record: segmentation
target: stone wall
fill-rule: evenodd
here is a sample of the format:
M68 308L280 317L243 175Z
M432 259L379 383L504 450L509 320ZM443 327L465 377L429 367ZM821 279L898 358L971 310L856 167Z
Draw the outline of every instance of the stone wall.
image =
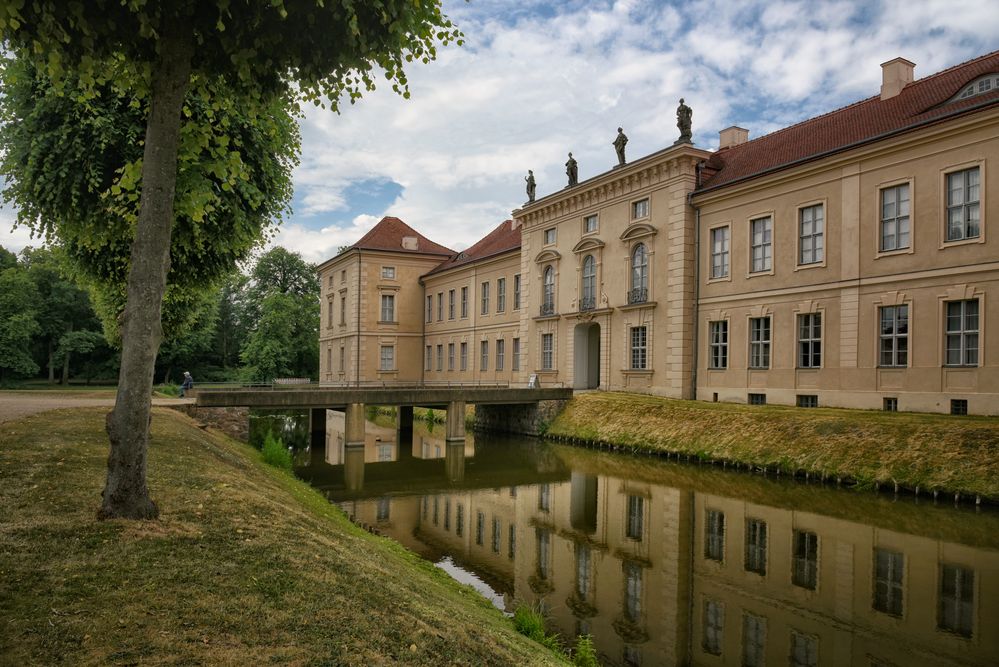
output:
M479 430L507 433L513 433L529 435L540 435L544 429L561 411L567 405L567 400L548 400L535 403L510 405L498 405L480 404L475 406L475 416L474 429Z

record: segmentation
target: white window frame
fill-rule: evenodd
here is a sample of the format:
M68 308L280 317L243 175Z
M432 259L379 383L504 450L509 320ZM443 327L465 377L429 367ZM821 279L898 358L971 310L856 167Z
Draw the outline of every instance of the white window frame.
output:
M554 334L550 333L542 333L540 342L541 346L541 370L549 371L554 369Z
M455 294L455 289L451 288L448 292L448 320L455 320L455 307L456 303Z
M467 319L468 315L468 286L462 286L461 289L460 311L461 315L460 314L461 319Z
M455 367L455 346L453 342L448 342L447 354L448 358L447 365L447 371L454 371Z
M395 345L380 345L379 370L381 371L395 371Z
M648 370L648 329L646 325L640 325L631 327L629 336L630 346L630 370Z
M582 219L582 235L597 233L599 230L599 220L597 212L592 214L584 215Z
M395 294L383 294L381 296L380 321L383 323L396 323L395 314Z
M506 277L501 277L497 279L496 302L496 312L501 313L505 311L506 293Z
M885 368L903 368L908 367L910 358L909 349L909 328L912 321L909 303L878 305L877 314L878 338L878 367ZM899 325L902 320L899 316L899 309L905 309L904 326L904 332L899 332ZM891 331L886 331L885 327L886 323L885 315L891 312ZM889 353L890 363L885 363L885 352ZM904 360L900 361L900 355L904 355ZM904 345L900 345L900 341L904 341ZM904 346L904 350L899 348Z
M511 370L515 372L520 371L520 337L512 338L512 351Z
M818 369L823 367L823 323L822 311L804 313L797 313L795 321L795 339L796 343L795 350L795 367L799 369ZM802 334L803 321L809 317L809 337L803 339ZM804 345L808 345L808 365L802 365ZM818 363L813 363L816 353L818 357ZM814 336L816 325L818 329L818 335ZM818 319L817 324L814 318Z
M468 346L467 342L461 342L459 346L459 369L463 372L468 370Z
M984 164L976 163L949 169L943 173L944 227L944 233L943 240L945 245L980 242L984 235L984 215L985 207L984 199L985 193ZM952 177L964 174L962 189L962 203L953 203L951 199L951 190L950 186ZM960 210L963 214L961 224L961 236L951 236L952 226L950 220L952 210ZM970 228L970 220L968 215L972 210L977 216L977 229L975 234L969 234ZM976 173L977 184L968 185L968 177L972 172ZM977 189L977 199L971 199L969 191L972 187Z
M982 333L983 299L976 297L970 299L950 300L944 301L944 366L956 368L967 367L977 367L981 364L982 356ZM951 305L960 305L958 329L951 329ZM971 303L975 303L974 326L970 326L971 322L968 308ZM957 350L960 360L952 364L949 352L953 349ZM953 348L951 342L953 337L957 338L958 346ZM973 338L974 346L970 345Z
M879 185L877 198L878 210L877 239L877 252L879 256L895 254L905 254L912 253L913 237L912 219L913 189L911 180ZM905 190L905 200L901 199L896 195L892 204L885 203L888 193L898 193L901 189ZM885 231L888 226L892 227L894 247L887 247L885 243L886 236ZM890 205L894 206L891 215L886 215L886 208ZM904 246L900 240L904 234L905 239ZM899 231L903 226L905 231Z
M489 315L490 281L485 281L480 284L481 315Z
M513 310L520 310L522 303L521 287L522 289L522 281L521 274L514 274L514 299Z
M749 333L749 370L770 370L772 362L773 315L764 315L762 316L748 318L747 328ZM765 332L760 328L755 326L757 322L763 323L764 320L766 325ZM761 362L765 359L765 364Z
M384 279L389 279L394 280L396 277L396 270L394 266L381 266L381 277Z
M479 370L483 372L488 370L489 356L489 344L488 340L482 340L480 343L480 366Z
M709 370L726 370L729 365L729 319L721 319L708 321L708 329L709 333L708 344L708 366Z
M505 362L505 339L500 338L495 341L496 348L495 365L495 370L500 371L504 370Z
M632 221L650 218L651 206L650 198L647 195L646 197L632 201L630 205L630 218Z
M709 282L730 280L731 272L731 227L729 223L712 226L709 230L709 242L708 246L709 252Z
M554 227L543 230L543 246L553 245L557 243L557 228Z
M753 217L749 221L749 248L750 254L749 259L749 276L773 274L773 243L774 239L773 232L773 213ZM758 240L757 228L759 222L763 228ZM761 262L758 267L757 258Z
M826 200L805 203L796 208L796 270L822 267L826 266L828 251L826 240L828 229L828 218ZM815 217L810 221L812 225L811 232L806 235L804 231L806 211L821 211L821 218L818 223L822 228L816 232ZM805 242L807 238L811 240L809 251L813 254L810 261L803 261L805 257Z

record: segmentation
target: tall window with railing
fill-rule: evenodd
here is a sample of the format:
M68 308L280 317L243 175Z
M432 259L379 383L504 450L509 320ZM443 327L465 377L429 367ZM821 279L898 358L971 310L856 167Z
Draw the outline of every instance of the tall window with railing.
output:
M583 261L582 278L582 295L579 306L580 311L594 310L596 303L596 275L595 260L593 255L586 255Z
M645 303L648 299L648 256L645 244L639 243L634 248L631 255L631 274L630 287L628 297L628 304L639 303Z

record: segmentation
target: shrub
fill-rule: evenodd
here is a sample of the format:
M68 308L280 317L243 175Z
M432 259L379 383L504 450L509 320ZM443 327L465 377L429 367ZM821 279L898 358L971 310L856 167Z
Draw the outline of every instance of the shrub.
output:
M515 628L518 632L539 643L560 656L566 657L560 640L557 634L549 634L544 631L544 618L540 611L529 606L521 605L515 610L513 620Z
M591 635L587 634L577 636L575 647L572 657L572 664L578 667L599 667L599 662Z
M291 473L293 469L292 457L290 453L280 437L275 438L272 432L269 431L266 435L262 449L262 455L264 462L268 464Z

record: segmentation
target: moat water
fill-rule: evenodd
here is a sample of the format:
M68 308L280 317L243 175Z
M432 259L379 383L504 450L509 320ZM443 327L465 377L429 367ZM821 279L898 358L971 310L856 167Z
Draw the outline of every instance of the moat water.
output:
M412 438L400 443L392 417L371 413L364 447L344 447L342 413L329 412L326 442L310 449L308 413L255 413L251 418L251 441L260 441L268 429L282 436L293 452L296 472L356 520L399 542L477 590L505 613L524 603L544 610L550 627L570 643L577 634L591 634L603 665L839 665L888 666L999 665L999 510L957 506L928 499L863 492L700 466L549 444L531 438L470 434L463 445L447 445L443 425L416 421Z

